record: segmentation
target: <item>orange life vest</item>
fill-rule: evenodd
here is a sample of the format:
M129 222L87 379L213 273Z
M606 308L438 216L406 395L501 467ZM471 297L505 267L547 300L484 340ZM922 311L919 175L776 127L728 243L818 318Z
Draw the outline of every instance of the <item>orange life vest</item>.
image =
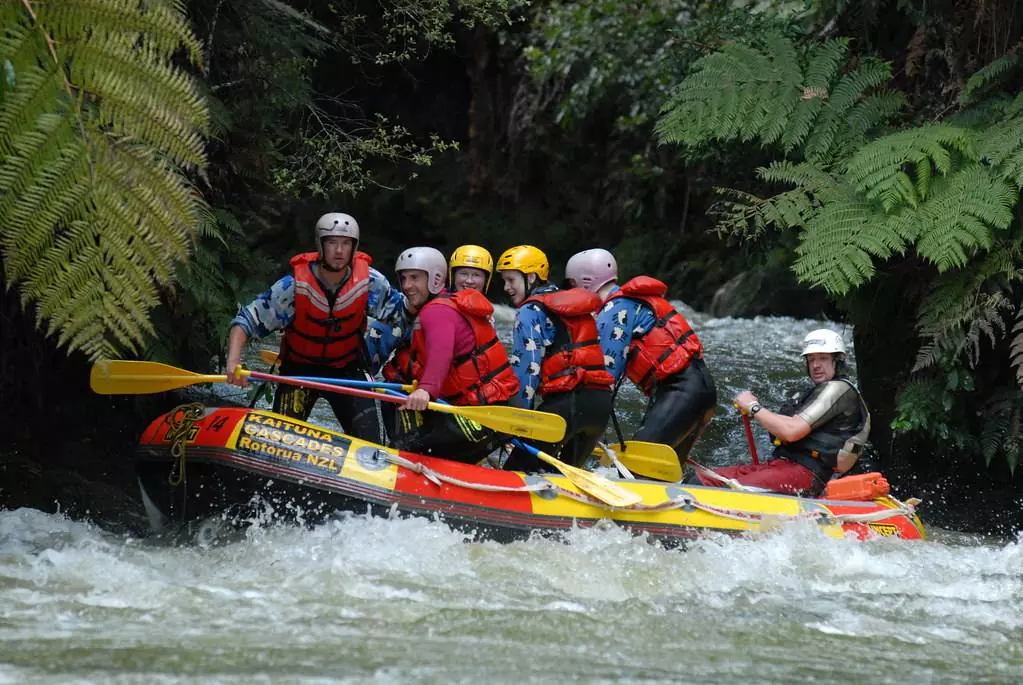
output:
M591 388L611 389L615 379L606 369L593 314L601 307L601 300L597 294L579 288L529 296L522 304L535 302L552 316L557 333L542 362L539 392L543 396L553 393L568 392L580 385Z
M691 359L701 357L703 353L702 344L686 319L664 297L668 287L662 282L649 276L639 276L622 285L607 301L624 296L642 302L652 309L656 320L654 325L647 334L639 338L633 337L626 367L626 374L644 393L650 395L656 383L685 370Z
M428 301L414 323L408 351L398 350L384 372L385 377L397 377L404 381L421 380L428 352L419 317L430 306L447 306L455 309L469 323L474 339L473 349L468 353L454 358L447 376L442 384L440 397L454 405L484 405L504 402L513 397L519 390L518 380L509 363L507 352L499 340L495 329L489 318L494 307L480 291L468 289L454 294L441 294Z
M333 296L325 292L312 271L311 266L320 259L317 252L308 252L297 255L290 260L294 279L295 309L293 320L285 330L281 346L282 360L286 362L342 368L358 360L363 344L363 336L366 329L371 257L362 252L356 252L353 258L349 277Z

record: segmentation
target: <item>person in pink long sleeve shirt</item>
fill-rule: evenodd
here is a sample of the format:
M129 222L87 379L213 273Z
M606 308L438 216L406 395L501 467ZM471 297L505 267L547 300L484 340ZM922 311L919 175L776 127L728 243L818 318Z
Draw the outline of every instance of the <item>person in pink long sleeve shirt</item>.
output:
M518 391L518 381L490 319L494 308L481 292L469 289L451 295L444 288L448 264L439 251L425 246L402 251L396 266L402 290L417 316L408 348L396 352L386 376L416 382L417 386L402 406L397 434L391 445L400 449L473 463L488 454L498 441L493 431L460 416L427 412L429 402L440 399L456 405L503 404Z

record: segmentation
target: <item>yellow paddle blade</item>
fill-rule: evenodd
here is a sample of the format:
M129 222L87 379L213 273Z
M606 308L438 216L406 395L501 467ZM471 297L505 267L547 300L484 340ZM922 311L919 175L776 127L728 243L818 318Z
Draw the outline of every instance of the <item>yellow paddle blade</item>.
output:
M276 364L279 360L279 353L272 351L274 350L262 349L259 354L261 360L268 364L272 366Z
M595 473L569 465L542 451L536 451L536 456L543 461L553 466L581 490L613 507L623 508L642 502L642 497L638 494L623 487Z
M199 383L216 382L226 382L226 375L202 375L157 362L114 360L106 360L94 363L90 375L90 385L93 391L99 394L149 394L167 391Z
M626 468L635 473L653 479L671 482L677 482L682 478L683 470L676 453L670 446L658 443L639 441L626 441L624 449L620 444L612 444L607 447L614 451L618 459ZM595 452L598 456L603 456L599 446Z
M455 406L430 402L428 406L432 410L444 413L460 415L499 432L544 442L559 442L564 438L566 423L563 417L555 414L507 406Z

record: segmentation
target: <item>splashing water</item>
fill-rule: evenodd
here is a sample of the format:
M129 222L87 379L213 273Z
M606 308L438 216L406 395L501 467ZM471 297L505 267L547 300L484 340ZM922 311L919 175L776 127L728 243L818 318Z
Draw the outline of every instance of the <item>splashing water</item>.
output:
M682 550L666 550L614 528L573 530L562 540L539 538L512 544L473 542L434 520L349 517L310 529L276 526L251 528L243 538L220 545L171 547L110 536L90 526L29 510L0 513L0 639L4 656L0 682L291 682L300 683L391 682L633 682L1013 682L1023 666L1023 539L992 545L946 534L931 542L832 540L810 526L794 526L758 539L705 538Z
M569 531L562 539L536 538L513 544L479 542L434 520L344 517L310 529L263 523L227 539L210 530L196 542L179 546L112 535L90 525L30 510L0 512L0 683L564 683L1018 683L1023 670L1023 536L990 541L931 529L927 543L882 539L865 543L827 538L812 525L792 525L753 539L708 536L681 550L667 550L611 526ZM729 399L748 386L770 407L804 374L798 352L802 335L822 322L781 319L711 319L692 313L719 388L719 413L693 454L711 465L748 460L742 431ZM619 403L626 432L638 425L644 401L627 383ZM497 319L504 336L509 335L510 309L498 307ZM333 426L333 418L322 402L313 419Z

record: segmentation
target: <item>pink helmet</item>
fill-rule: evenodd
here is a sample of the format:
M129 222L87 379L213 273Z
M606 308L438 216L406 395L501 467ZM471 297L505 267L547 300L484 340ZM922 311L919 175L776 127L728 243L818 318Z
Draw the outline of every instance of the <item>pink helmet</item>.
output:
M585 250L574 255L568 260L565 270L565 277L575 282L577 286L596 293L602 286L618 278L618 270L616 260L610 252L604 249L597 248Z

